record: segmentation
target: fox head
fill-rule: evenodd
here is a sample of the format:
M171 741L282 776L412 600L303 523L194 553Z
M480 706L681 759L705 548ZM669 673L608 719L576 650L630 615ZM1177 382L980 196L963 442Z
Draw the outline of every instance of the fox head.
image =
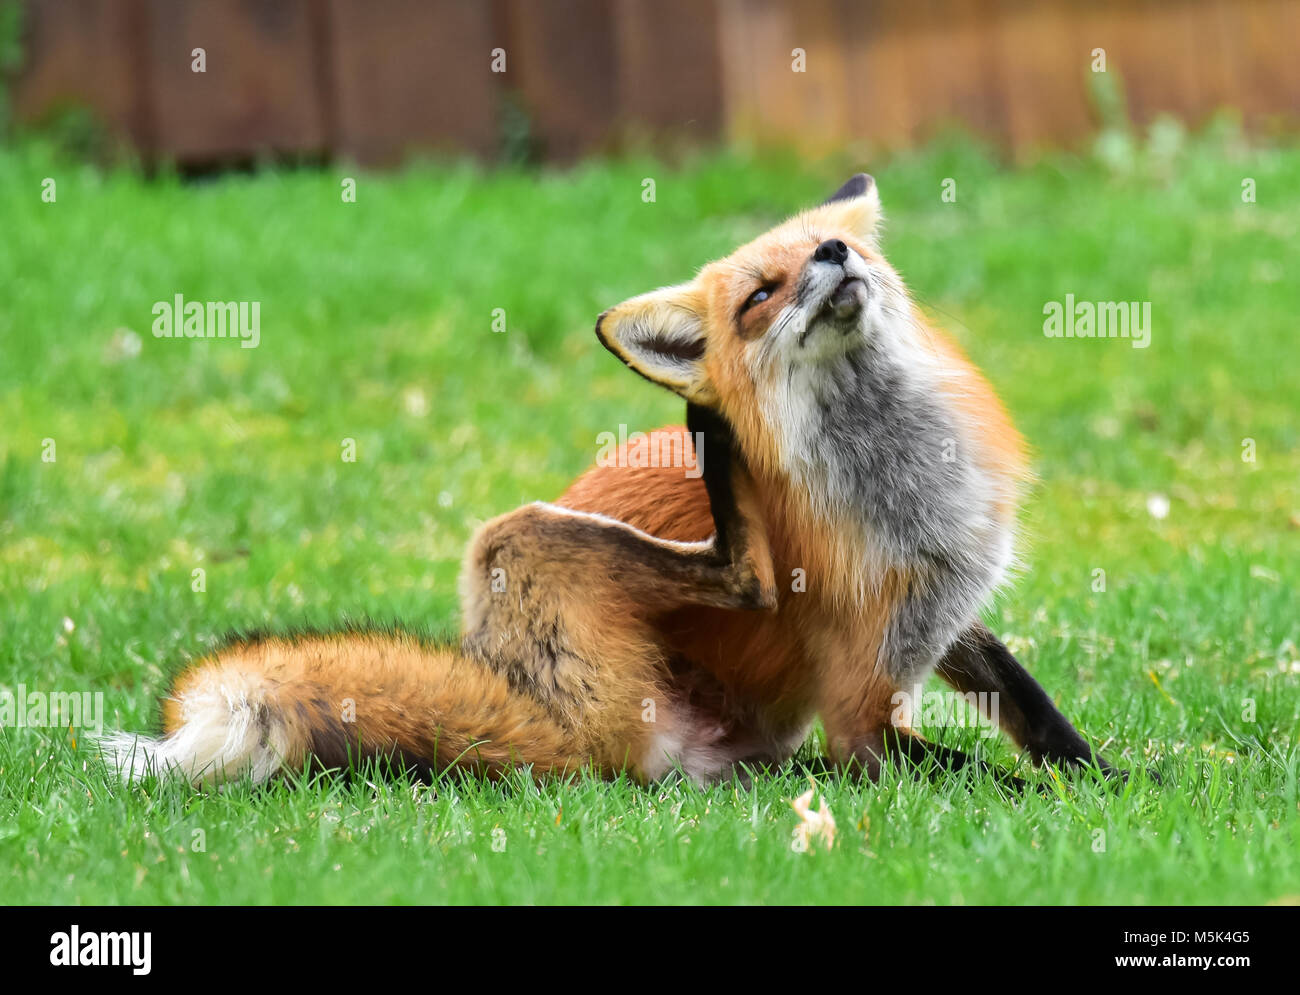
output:
M698 405L720 412L745 436L767 435L796 421L801 397L810 402L834 386L836 367L847 359L870 352L903 358L916 331L910 300L900 278L881 256L875 236L882 216L878 191L872 177L858 173L822 204L795 216L724 258L706 265L692 281L635 297L601 314L596 331L601 342L633 370Z
M602 314L596 326L599 340L636 373L727 419L750 466L795 484L818 516L848 510L899 555L933 545L936 536L983 530L988 522L1004 523L1011 515L1022 469L1021 442L991 388L954 345L924 320L898 275L881 254L876 237L882 214L873 178L858 173L822 204L799 214L722 259L706 265L692 281L632 298Z
M704 267L692 281L635 297L600 315L596 332L602 343L636 372L697 404L711 408L733 408L742 398L729 396L746 384L756 388L771 371L810 368L863 345L890 308L904 303L899 279L876 252L875 239L881 208L873 178L858 173L822 205L793 218L726 257Z

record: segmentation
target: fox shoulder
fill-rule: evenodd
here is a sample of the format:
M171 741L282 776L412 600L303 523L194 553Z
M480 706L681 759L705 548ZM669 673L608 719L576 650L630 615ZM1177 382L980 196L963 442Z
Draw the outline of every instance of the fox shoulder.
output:
M687 473L683 466L661 466L636 465L643 461L632 458L628 444L622 444L611 458L603 460L583 473L562 495L556 503L576 510L600 514L620 520L659 538L687 542L705 541L714 532L708 497L701 477ZM696 459L692 438L685 426L665 426L646 434L646 443L652 452L677 452L690 457L681 461L690 466Z

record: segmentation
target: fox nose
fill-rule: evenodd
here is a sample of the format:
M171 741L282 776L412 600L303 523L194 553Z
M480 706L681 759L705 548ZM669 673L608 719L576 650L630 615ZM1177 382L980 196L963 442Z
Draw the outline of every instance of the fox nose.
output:
M814 253L813 260L819 262L829 262L841 265L848 259L848 248L844 242L838 239L829 239L820 243Z

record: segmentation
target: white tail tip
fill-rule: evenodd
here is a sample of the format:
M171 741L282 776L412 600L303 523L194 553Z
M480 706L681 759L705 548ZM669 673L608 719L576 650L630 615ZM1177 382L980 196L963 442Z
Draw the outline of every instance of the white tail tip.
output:
M188 693L181 699L182 725L166 737L154 738L121 732L112 733L96 741L102 755L128 782L146 777L180 776L195 785L224 783L248 775L255 784L266 781L283 766L289 737L282 721L267 720L265 704L249 702L248 689L219 684Z

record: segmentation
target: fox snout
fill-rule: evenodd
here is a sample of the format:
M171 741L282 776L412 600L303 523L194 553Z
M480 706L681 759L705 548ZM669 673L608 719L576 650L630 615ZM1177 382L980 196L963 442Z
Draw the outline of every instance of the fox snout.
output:
M868 287L865 277L865 263L841 239L826 239L816 247L807 266L805 278L809 286L812 313L806 328L799 339L799 346L804 345L814 328L821 323L832 324L845 336L856 326L868 302Z

